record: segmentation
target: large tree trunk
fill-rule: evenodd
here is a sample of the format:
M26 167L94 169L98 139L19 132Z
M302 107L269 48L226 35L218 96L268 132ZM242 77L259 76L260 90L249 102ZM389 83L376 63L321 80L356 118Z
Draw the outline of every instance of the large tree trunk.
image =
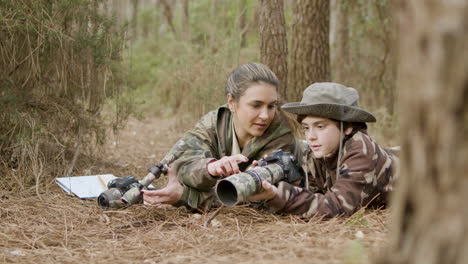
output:
M283 0L261 0L260 30L261 42L261 61L271 69L277 76L281 82L279 93L283 99L287 99L286 95L287 77L287 57L288 53L285 24L284 11L284 5Z
M315 82L330 81L330 63L329 40L330 0L297 0L293 7L294 21L293 19L291 42L291 61L288 87L290 87L288 98L293 101L300 100L303 90L309 85Z
M416 0L412 1L400 0L398 4L400 21L399 30L399 63L398 84L401 108L402 160L401 174L393 205L394 212L391 232L394 236L391 248L381 263L466 263L468 259L468 208L465 203L468 199L468 136L468 1Z

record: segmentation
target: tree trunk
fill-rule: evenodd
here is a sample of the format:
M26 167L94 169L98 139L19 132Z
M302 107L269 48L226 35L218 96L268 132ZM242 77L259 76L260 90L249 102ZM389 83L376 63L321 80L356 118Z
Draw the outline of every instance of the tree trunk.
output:
M330 81L330 63L329 40L330 3L329 0L297 0L293 8L293 12L294 16L292 25L290 69L288 87L290 87L288 98L293 101L300 100L303 90L312 83L317 82Z
M335 29L332 34L333 38L332 46L333 44L334 51L333 55L331 59L333 78L335 82L346 84L347 82L346 78L350 60L349 55L349 26L350 28L349 19L349 11L351 3L344 0L334 0L334 4L333 9Z
M217 26L219 22L218 17L218 0L211 0L210 13L210 19L213 23L209 28L209 33L208 31L209 37L209 43L216 43L216 24Z
M190 32L189 13L189 0L183 0L182 3L182 19L183 33L183 37L185 41L189 41L191 39L190 36Z
M239 3L239 8L238 6L239 12L239 21L240 41L240 47L242 48L246 46L246 41L247 25L246 20L247 22L247 0L241 0Z
M137 39L138 35L138 14L139 4L139 0L132 0L132 16L131 20L132 32L132 39L135 40Z
M287 58L288 52L286 34L284 11L284 5L283 0L261 0L260 3L261 7L260 22L260 32L261 44L260 48L261 52L261 59L262 63L268 66L278 77L281 83L279 90L279 94L283 99L287 100L287 95L286 91L287 85Z
M382 48L382 53L380 60L380 70L378 76L378 80L382 88L384 88L385 106L390 114L394 114L395 96L395 84L394 80L396 76L396 65L394 55L397 54L394 48L395 44L395 32L394 28L395 24L393 17L390 10L389 5L383 5L378 2L374 2L374 6L376 11L379 23L381 26L381 32L380 45ZM389 78L384 75L390 75L390 78Z
M173 10L171 3L166 0L160 0L160 4L162 5L163 9L163 14L166 19L166 21L168 24L175 37L177 38L177 32L174 25L173 20Z
M402 154L401 174L393 202L392 229L390 233L394 236L390 248L385 256L379 263L466 263L468 256L468 207L464 204L468 199L468 136L468 1L417 0L411 1L399 0L399 62L398 83L401 114Z

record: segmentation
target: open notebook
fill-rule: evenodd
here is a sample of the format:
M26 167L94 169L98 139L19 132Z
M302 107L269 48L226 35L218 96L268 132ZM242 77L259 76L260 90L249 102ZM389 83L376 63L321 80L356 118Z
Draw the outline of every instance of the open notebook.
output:
M56 178L55 181L64 191L71 195L74 195L81 199L97 198L103 191L107 190L107 183L116 177L111 174L105 174L101 175L80 176L68 177L64 177Z

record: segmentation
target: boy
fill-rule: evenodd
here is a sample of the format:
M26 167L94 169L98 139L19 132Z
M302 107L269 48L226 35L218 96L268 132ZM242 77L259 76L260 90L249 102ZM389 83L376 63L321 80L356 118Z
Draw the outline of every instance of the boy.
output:
M333 217L339 215L351 215L360 208L368 206L379 207L384 206L388 199L388 194L392 189L397 175L398 159L391 150L380 147L367 133L366 122L376 122L375 117L370 113L357 107L357 103L359 96L355 89L335 83L314 83L305 89L301 102L287 103L282 108L287 111L297 115L297 120L303 128L308 147L302 154L302 165L306 175L300 188L285 182L280 182L277 187L266 182L262 183L264 189L262 193L252 196L249 200L267 200L266 204L271 210L276 212L297 214L307 218L317 215L327 217Z

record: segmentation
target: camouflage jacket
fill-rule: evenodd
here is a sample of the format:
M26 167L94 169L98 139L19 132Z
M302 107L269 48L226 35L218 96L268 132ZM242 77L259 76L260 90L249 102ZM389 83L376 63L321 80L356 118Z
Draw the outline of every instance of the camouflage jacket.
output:
M178 179L184 186L184 192L182 198L190 207L195 208L199 207L206 197L206 193L211 191L211 189L216 184L217 179L208 174L207 167L207 163L213 159L219 159L225 156L231 155L233 136L231 124L232 115L225 104L216 110L210 112L201 118L193 129L185 134L178 142L168 154L175 151L179 152L178 157L172 164L172 168ZM248 162L239 164L240 169L243 171L250 165L253 160L257 160L269 153L280 148L286 151L294 152L294 137L287 125L283 117L277 112L274 119L271 124L262 136L253 138L244 148L241 153L249 159ZM180 151L184 151L181 155Z
M315 159L308 147L303 153L303 168L307 175L308 182L307 188L294 186L282 181L278 186L278 193L275 198L267 203L268 207L274 211L301 215L302 217L309 218L315 215L329 217L340 215L351 215L360 208L366 206L379 207L384 205L387 201L389 192L393 189L394 183L397 177L399 158L391 151L380 147L364 130L360 130L350 137L345 138L340 159L339 176L336 175L338 153L331 157L324 159Z

